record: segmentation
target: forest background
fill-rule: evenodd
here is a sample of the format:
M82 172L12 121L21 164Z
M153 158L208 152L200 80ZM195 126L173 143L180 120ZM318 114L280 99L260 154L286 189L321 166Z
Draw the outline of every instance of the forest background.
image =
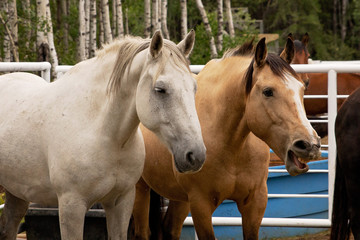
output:
M292 33L297 39L307 32L310 36L309 51L312 59L331 60L353 60L360 59L360 0L213 0L0 0L0 61L48 61L55 65L72 65L82 60L94 56L95 49L115 38L120 38L127 34L143 37L150 37L156 29L161 29L163 36L177 43L181 40L190 29L194 29L196 33L196 42L194 50L191 56L191 64L204 64L212 58L221 57L223 52L228 48L241 44L246 40L261 33L279 34L278 45L283 46L288 34ZM272 51L278 51L275 46Z

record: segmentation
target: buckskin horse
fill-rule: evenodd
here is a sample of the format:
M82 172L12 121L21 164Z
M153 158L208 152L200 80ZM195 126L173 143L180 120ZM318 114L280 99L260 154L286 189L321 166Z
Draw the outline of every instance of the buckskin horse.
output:
M196 80L192 77L186 58L193 46L195 38L194 31L190 32L184 40L177 45L170 41L164 40L158 30L151 39L129 37L114 42L98 52L96 57L82 62L76 65L60 79L52 83L46 83L41 77L28 73L13 73L0 76L0 100L3 104L0 110L0 183L6 190L6 201L0 220L0 239L16 239L17 228L28 207L30 202L46 205L58 205L61 235L62 239L82 239L85 213L95 202L100 202L105 210L109 239L126 239L127 232L135 195L135 185L141 175L145 158L145 148L142 135L138 127L140 122L153 131L168 147L174 155L174 164L177 170L184 173L199 171L205 159L205 147L202 139L201 130L195 107L195 99Z
M207 153L205 164L199 172L187 175L176 172L170 160L171 156L166 149L152 133L142 127L146 148L146 159L143 175L137 186L135 205L133 213L135 238L140 239L149 239L149 208L150 188L170 200L162 225L163 239L179 239L183 222L191 211L197 235L200 239L215 239L211 218L214 211L226 198L235 201L243 218L243 229L244 239L258 239L259 228L264 214L267 202L267 187L266 183L270 156L269 145L285 163L287 171L294 176L308 171L307 161L318 158L320 154L320 139L307 120L303 105L304 83L289 65L294 55L293 41L289 38L281 57L275 54L268 53L264 38L258 42L254 51L253 42L247 42L243 46L227 51L221 59L210 61L196 77L198 82L198 90L195 100Z
M355 240L360 240L360 176L358 172L360 165L360 153L359 149L360 143L360 130L359 126L360 120L360 87L356 91L351 94L341 107L337 115L335 125L335 132L337 148L335 183L332 218L331 235L331 240L344 240L349 239L351 229Z

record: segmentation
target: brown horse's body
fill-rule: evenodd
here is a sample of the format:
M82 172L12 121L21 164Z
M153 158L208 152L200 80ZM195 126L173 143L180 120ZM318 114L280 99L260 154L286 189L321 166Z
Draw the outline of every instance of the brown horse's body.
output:
M207 150L207 158L201 171L195 174L182 174L175 171L169 160L171 156L166 149L152 133L144 128L142 130L146 146L146 161L142 178L137 185L136 201L133 213L136 238L148 240L149 234L148 224L149 198L150 187L170 201L162 226L164 239L179 239L183 222L190 210L199 239L215 239L211 218L213 211L227 198L235 201L242 215L244 239L257 239L260 225L267 203L267 187L266 183L270 155L267 143L286 163L289 174L296 175L307 171L308 167L303 161L299 162L297 156L308 160L319 156L319 139L308 122L303 121L305 114L300 97L294 101L293 96L302 96L304 88L298 77L285 61L276 56L285 74L278 73L269 67L265 43L261 40L256 49L255 56L231 56L209 62L197 77L198 83L198 91L196 95L196 105L204 139ZM283 57L291 60L292 40ZM295 92L283 86L290 75L293 82L287 82L295 88ZM302 108L296 113L296 104L300 104ZM238 52L245 51L240 48Z
M337 95L347 95L351 94L354 90L360 86L360 74L354 73L339 73L337 76ZM308 74L310 81L310 83L307 90L305 92L306 95L327 95L327 89L328 77L327 73L310 73ZM310 116L320 115L328 112L327 105L327 99L305 99L304 102L306 113ZM338 110L345 100L344 98L338 98L337 103L338 101Z

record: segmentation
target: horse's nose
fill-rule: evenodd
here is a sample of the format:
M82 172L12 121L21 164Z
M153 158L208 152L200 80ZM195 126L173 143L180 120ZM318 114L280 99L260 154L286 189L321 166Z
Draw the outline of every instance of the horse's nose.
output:
M201 168L205 160L206 156L206 148L204 147L197 150L193 150L186 153L186 160L191 167L192 169L192 171L199 171Z
M297 153L297 155L305 157L308 157L309 155L313 155L313 153L317 153L319 150L321 146L320 144L320 140L318 137L315 142L311 143L305 140L299 139L301 140L296 140L293 144L292 150Z

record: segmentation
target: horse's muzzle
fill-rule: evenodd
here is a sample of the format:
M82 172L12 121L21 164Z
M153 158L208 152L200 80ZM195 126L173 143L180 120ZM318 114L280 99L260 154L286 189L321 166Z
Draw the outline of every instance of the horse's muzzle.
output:
M186 152L185 154L181 154L177 155L175 152L174 157L175 165L178 172L183 173L193 173L201 170L206 158L206 150L205 146L200 146L198 147Z

